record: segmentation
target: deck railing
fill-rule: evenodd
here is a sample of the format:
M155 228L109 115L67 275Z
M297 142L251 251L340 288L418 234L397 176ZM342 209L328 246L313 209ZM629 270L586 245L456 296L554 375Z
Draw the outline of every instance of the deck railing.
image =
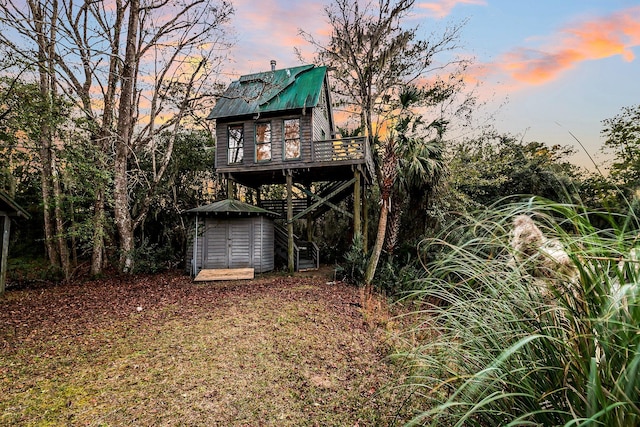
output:
M287 212L286 200L276 199L270 199L266 200L260 200L260 206L262 208L279 214L282 218L286 218ZM295 215L305 210L308 206L308 202L306 198L302 199L294 198L292 200L293 210L293 214Z
M364 159L367 154L367 146L365 137L353 137L347 138L313 141L312 161L317 162L342 161Z

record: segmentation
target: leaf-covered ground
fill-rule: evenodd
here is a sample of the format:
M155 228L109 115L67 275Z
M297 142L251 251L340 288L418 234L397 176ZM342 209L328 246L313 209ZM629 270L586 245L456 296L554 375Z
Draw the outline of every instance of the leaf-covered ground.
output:
M244 282L196 284L180 273L146 276L127 276L72 284L24 289L10 289L0 300L0 425L37 425L146 426L169 425L235 426L300 425L338 426L391 425L404 418L397 413L403 388L395 388L401 369L388 362L386 336L380 323L371 321L371 313L363 313L359 290L321 274L289 277L275 274Z

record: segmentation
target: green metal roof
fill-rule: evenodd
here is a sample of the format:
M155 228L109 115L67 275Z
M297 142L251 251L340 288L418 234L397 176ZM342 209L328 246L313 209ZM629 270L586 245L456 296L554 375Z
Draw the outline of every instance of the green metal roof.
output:
M209 216L217 216L222 217L226 216L230 217L249 216L262 216L277 217L280 215L268 210L233 199L225 199L211 204L191 209L185 212L188 213L194 213L203 214Z
M232 82L210 113L207 119L213 119L251 115L262 113L314 107L318 104L326 74L326 67L317 67L313 65L304 65L296 67L241 76L237 81Z

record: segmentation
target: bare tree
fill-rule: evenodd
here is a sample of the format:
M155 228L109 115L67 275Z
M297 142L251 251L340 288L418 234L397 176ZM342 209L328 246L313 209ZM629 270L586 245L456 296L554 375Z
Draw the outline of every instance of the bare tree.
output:
M392 205L392 188L396 180L399 156L397 136L391 133L383 137L382 132L389 131L402 108L399 102L401 92L408 84L427 88L431 81L457 81L449 79L434 79L439 74L459 74L466 64L466 60L452 59L436 62L437 55L456 50L462 25L447 27L440 36L433 35L425 40L419 38L418 27L407 27L406 22L414 7L416 0L379 0L375 1L349 0L337 0L325 9L332 31L328 44L324 45L302 30L301 34L318 50L319 60L333 69L335 99L350 112L359 115L361 124L377 154L376 171L381 197L378 232L365 275L365 283L370 284L375 272L385 239L387 218ZM448 100L438 100L435 96L428 100L423 100L423 106L444 103ZM456 87L454 83L451 88L455 93ZM437 94L445 93L438 89Z
M164 0L89 0L58 2L29 0L55 18L56 38L45 38L48 48L43 59L53 66L45 71L54 78L56 87L72 99L85 118L87 136L94 143L97 153L96 161L112 174L114 207L113 216L117 228L121 267L126 272L133 267L134 232L144 219L172 155L174 141L181 127L194 123L194 119L211 106L207 102L214 94L210 89L213 83L211 77L215 75L228 46L225 26L234 10L228 1L198 0L187 2L171 2ZM1 32L0 42L26 58L31 57L44 33L37 23L37 16L12 0L1 0L0 5L0 23L9 30ZM95 192L92 273L100 273L104 261L106 205L111 183L109 179L97 178ZM152 171L145 170L149 157ZM23 37L18 41L12 36L16 33ZM168 133L174 137L158 137Z
M33 18L26 22L17 24L14 30L20 34L30 36L34 46L29 57L21 62L32 66L35 70L39 93L37 102L40 114L37 120L37 130L30 132L30 137L34 138L37 145L40 164L41 188L46 252L51 265L61 268L66 278L70 275L71 269L62 209L62 194L56 162L55 143L57 136L56 122L60 122L56 116L59 112L56 107L59 100L54 70L55 65L52 55L58 31L57 0L46 3L35 0L29 0L21 5L25 9L18 14L3 13L13 7L12 3L0 2L0 10L3 18L18 18L26 16ZM15 34L3 31L0 37L6 51L17 52L17 47L13 42ZM2 20L3 24L11 23L11 20Z

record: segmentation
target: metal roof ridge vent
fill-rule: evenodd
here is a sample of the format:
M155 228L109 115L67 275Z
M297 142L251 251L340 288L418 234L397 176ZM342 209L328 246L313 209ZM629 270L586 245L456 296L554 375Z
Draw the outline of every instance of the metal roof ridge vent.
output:
M273 60L273 58L270 62L271 67L271 71L275 71L276 67L276 60Z

